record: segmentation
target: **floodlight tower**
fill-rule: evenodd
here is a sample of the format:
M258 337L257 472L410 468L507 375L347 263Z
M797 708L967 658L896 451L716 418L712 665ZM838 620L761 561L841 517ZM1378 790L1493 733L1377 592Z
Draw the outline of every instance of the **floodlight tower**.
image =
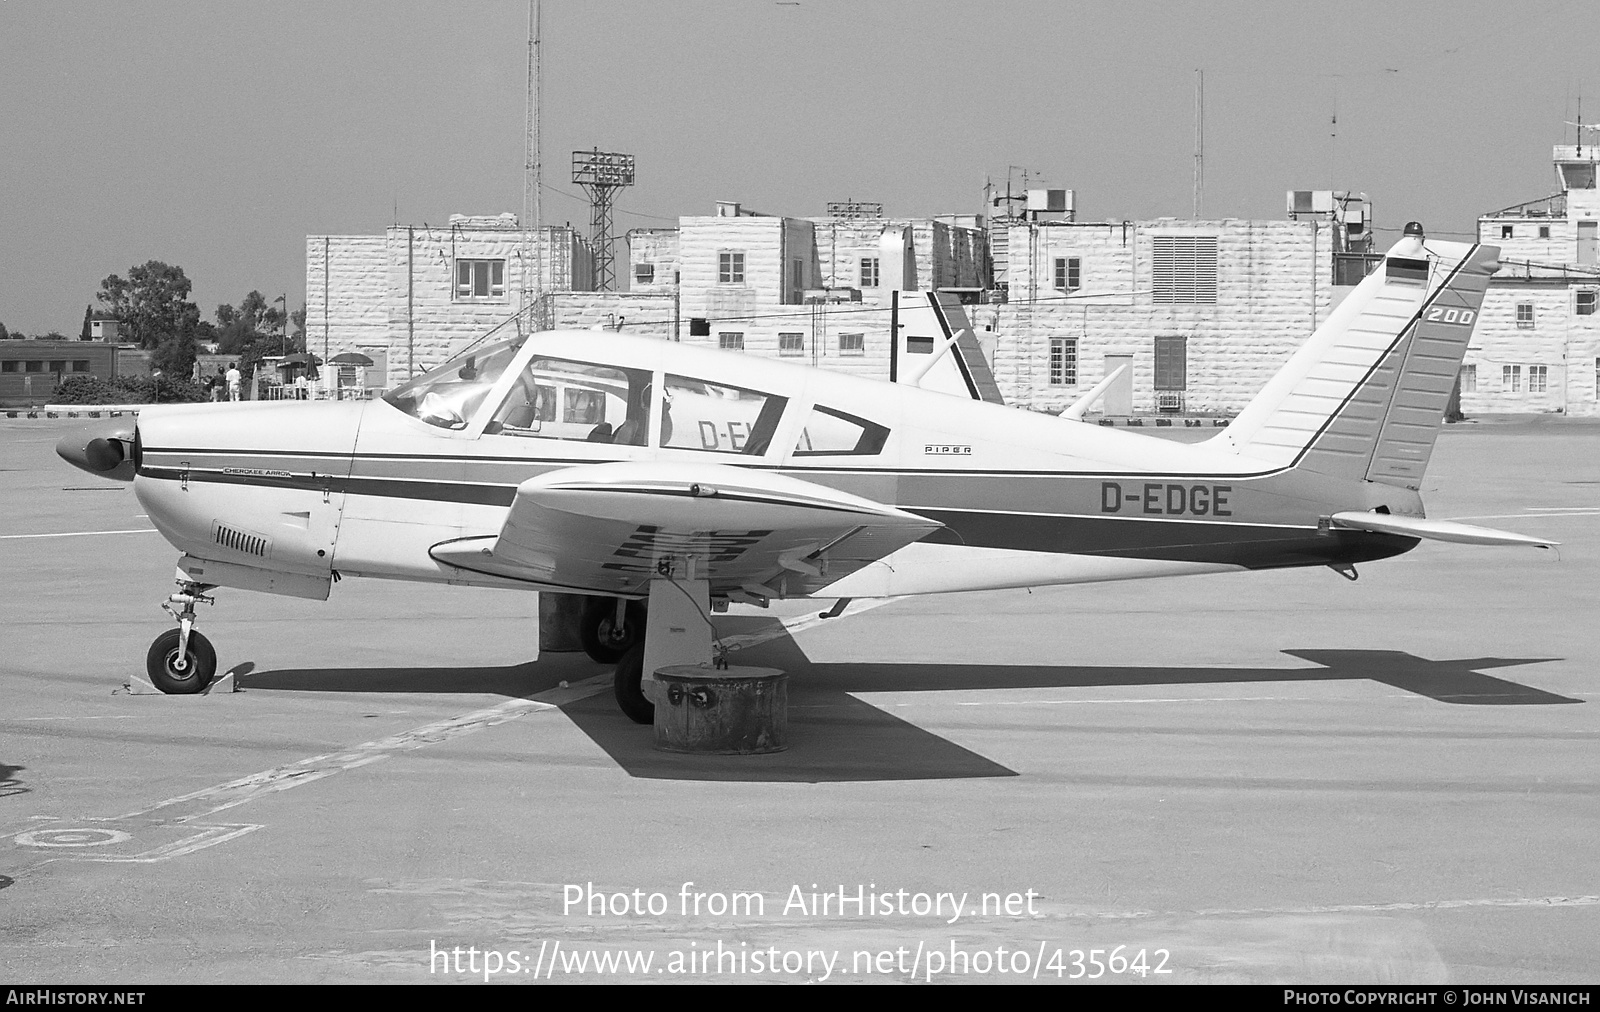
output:
M614 284L611 213L615 190L634 184L634 155L595 150L590 151L574 151L572 166L572 181L582 186L590 199L592 240L595 253L595 290L610 291Z

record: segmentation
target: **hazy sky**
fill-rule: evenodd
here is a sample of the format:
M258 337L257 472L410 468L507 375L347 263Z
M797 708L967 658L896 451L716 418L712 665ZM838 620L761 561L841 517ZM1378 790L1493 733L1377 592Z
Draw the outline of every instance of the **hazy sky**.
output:
M1081 219L1184 217L1191 213L1195 69L1206 71L1205 216L1283 217L1285 189L1331 188L1369 192L1380 229L1419 219L1434 233L1472 231L1476 215L1555 191L1549 146L1567 140L1587 80L1586 119L1600 119L1595 5L1578 0L1339 3L933 2L846 0L676 2L544 0L545 221L587 224L587 207L569 180L571 150L596 147L635 153L639 183L618 200L617 229L665 225L728 198L765 212L816 216L830 199L876 200L897 216L982 211L982 182L1018 165L1046 185L1077 189ZM75 334L102 278L153 259L184 267L205 317L253 289L303 302L306 234L375 233L391 222L443 224L451 213L521 211L527 2L378 3L0 1L0 321L15 330Z

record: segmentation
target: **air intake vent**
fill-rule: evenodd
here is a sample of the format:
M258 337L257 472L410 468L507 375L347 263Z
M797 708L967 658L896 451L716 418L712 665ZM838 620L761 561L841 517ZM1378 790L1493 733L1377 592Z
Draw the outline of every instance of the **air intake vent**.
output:
M269 540L262 536L238 530L218 522L213 524L213 535L216 544L256 557L265 557L270 544Z

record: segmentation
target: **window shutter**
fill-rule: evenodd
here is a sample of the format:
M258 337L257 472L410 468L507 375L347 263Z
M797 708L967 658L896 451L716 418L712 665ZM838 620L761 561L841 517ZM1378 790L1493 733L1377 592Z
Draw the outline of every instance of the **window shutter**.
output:
M1217 300L1217 236L1158 235L1153 237L1152 280L1152 301L1158 304L1214 304Z

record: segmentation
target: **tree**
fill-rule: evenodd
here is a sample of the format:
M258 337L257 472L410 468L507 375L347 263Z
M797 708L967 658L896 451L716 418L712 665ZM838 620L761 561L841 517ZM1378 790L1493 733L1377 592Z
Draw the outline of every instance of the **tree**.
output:
M86 310L82 325L80 336L80 340L87 341L92 339L92 317L93 312L92 305L86 305Z
M12 339L12 335L7 330L3 323L0 323L0 340Z
M166 338L152 352L150 363L152 371L158 371L165 377L172 379L187 379L192 376L198 350L198 344L192 334L181 334Z
M191 337L201 317L197 306L187 300L192 285L181 268L151 260L144 265L131 268L126 279L113 275L103 280L97 297L107 310L125 326L128 338L142 348L153 349L166 339L177 336Z
M224 354L239 356L239 369L247 380L253 376L255 366L263 356L290 350L281 336L283 313L268 302L259 291L250 291L237 307L223 303L216 309L218 351Z

